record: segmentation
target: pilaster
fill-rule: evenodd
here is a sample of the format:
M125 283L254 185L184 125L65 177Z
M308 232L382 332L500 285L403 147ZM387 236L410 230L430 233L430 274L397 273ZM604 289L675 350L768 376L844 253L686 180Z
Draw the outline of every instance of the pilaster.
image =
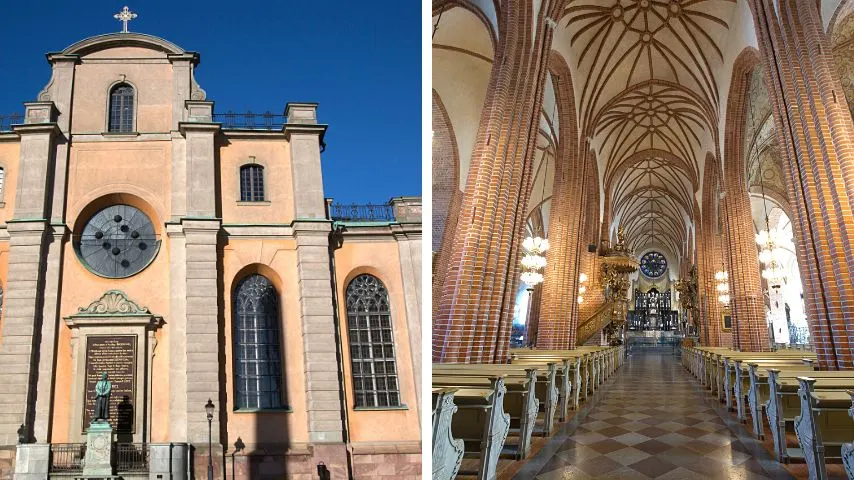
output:
M298 289L296 293L302 315L302 334L305 359L305 371L309 440L313 443L343 443L341 400L339 391L340 363L338 348L340 343L333 314L329 246L329 235L331 231L331 221L322 220L308 221L296 220L293 225L297 248Z
M70 231L63 223L50 225L44 238L49 240L45 248L44 287L42 313L43 322L41 327L40 342L38 353L38 369L37 392L53 392L55 380L55 360L58 338L58 327L60 320L59 302L61 291L63 258L66 244L70 237ZM53 415L53 394L36 395L35 414L33 432L34 437L37 441L49 442L52 438L51 430Z
M398 197L391 200L395 213L395 218L397 222L401 223L400 228L394 230L394 237L397 242L400 262L410 350L412 363L417 401L416 407L420 418L421 394L421 374L422 370L421 355L421 332L422 266L422 242L421 197Z
M295 212L295 219L325 219L325 206L320 159L321 147L326 129L326 125L317 124L316 109L318 104L302 103L288 103L286 107L288 122L284 127L284 132L289 143L292 168L292 176Z
M185 259L184 268L186 308L185 312L186 326L186 426L188 442L199 444L208 442L208 423L204 406L209 398L218 406L211 429L213 442L218 444L220 437L220 421L222 417L223 399L220 390L220 370L218 256L217 242L221 221L217 219L186 219L181 222L185 246Z

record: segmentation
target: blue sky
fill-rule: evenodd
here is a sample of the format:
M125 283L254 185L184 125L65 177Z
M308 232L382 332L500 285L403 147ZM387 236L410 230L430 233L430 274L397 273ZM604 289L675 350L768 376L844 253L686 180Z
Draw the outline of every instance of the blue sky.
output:
M126 5L139 16L128 25L130 31L160 36L202 56L195 77L215 105L215 112L283 112L286 102L319 102L318 121L330 124L326 138L327 148L322 157L325 194L345 203L381 203L396 195L421 195L421 2L410 0L381 0L372 2L328 1L187 0L183 1L146 0ZM22 101L32 101L51 76L44 53L60 50L81 39L98 34L121 31L121 24L111 16L120 11L126 2L43 0L5 4L0 20L3 44L0 48L0 115L23 111Z

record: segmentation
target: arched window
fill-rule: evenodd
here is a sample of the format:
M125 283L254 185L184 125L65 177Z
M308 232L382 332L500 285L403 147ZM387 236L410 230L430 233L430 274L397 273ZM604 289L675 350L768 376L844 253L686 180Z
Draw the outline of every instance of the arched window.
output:
M263 166L255 164L241 165L240 172L240 187L241 201L250 202L264 201L264 193Z
M346 290L346 300L351 358L356 407L392 407L400 405L399 390L394 351L394 339L392 329L388 293L382 282L372 275L362 274L351 281Z
M3 190L5 182L5 169L1 167L0 168L0 199L2 199L2 195L4 192Z
M278 296L274 287L268 279L259 274L252 274L240 282L235 290L234 311L234 331L235 407L239 409L257 409L282 408L282 376L279 329Z
M133 123L134 115L134 89L130 85L122 83L115 86L110 93L110 106L108 132L133 132L134 127Z

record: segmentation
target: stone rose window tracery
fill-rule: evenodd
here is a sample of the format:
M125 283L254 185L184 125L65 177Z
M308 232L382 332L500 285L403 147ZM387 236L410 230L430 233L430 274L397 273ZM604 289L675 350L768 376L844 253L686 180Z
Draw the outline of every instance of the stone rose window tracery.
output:
M640 261L640 268L642 273L646 276L652 278L657 278L663 275L667 268L667 262L665 257L660 252L652 251L643 255Z
M134 206L118 204L107 207L94 214L87 222L75 244L76 251L81 261L89 270L97 275L108 278L126 278L138 273L148 266L156 255L160 245L152 222L147 215Z

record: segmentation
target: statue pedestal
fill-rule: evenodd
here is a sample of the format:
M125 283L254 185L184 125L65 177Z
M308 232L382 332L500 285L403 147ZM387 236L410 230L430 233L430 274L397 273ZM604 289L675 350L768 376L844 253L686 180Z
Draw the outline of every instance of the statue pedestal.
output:
M87 433L87 446L83 471L83 475L87 477L109 477L113 476L112 459L113 427L107 422L92 422Z

